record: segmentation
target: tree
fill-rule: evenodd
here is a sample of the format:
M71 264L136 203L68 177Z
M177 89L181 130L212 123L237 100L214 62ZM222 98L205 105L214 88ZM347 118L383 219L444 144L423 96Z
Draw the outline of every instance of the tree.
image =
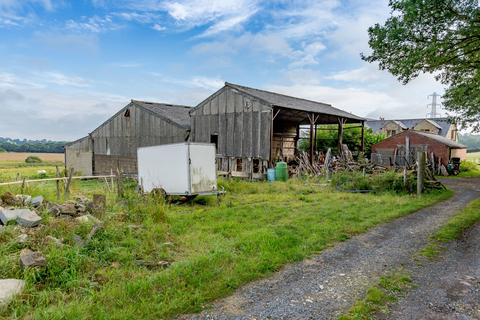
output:
M317 134L316 147L317 151L327 151L330 147L335 153L338 145L338 125L322 125L317 130ZM356 153L360 152L361 140L361 129L356 125L345 125L343 141L349 148L352 152ZM364 134L365 150L365 155L370 156L371 152L371 146L385 139L385 135L382 133L376 134L369 128L365 128ZM305 151L309 151L309 145L308 132L304 139L300 140L299 149Z
M377 24L369 28L369 44L373 51L369 56L362 53L362 59L369 62L378 62L380 69L387 70L405 84L422 73L431 73L447 87L442 101L447 110L455 112L457 122L463 126L472 125L476 131L480 130L480 10L478 0L390 0L389 5L392 10L390 16L383 25Z

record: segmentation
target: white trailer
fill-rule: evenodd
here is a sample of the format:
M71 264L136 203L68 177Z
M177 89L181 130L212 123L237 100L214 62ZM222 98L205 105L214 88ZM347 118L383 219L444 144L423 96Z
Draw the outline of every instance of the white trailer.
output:
M218 194L217 187L217 179L215 159L216 148L214 144L185 142L181 143L139 148L137 151L138 159L138 179L140 186L145 193L157 189L163 190L168 195L185 195Z

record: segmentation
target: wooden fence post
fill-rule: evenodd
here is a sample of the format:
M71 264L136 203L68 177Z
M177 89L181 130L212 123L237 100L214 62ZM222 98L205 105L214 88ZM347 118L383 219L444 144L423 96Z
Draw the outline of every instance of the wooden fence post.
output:
M58 202L60 199L60 180L56 180L56 198ZM58 166L56 166L56 178L60 178L60 171Z
M65 186L65 198L68 198L70 193L70 188L72 179L74 172L74 168L71 168L69 173L68 176Z
M426 156L425 152L421 151L420 151L418 152L417 153L417 195L421 195L423 191L424 187L424 182L426 163Z
M117 169L116 181L117 183L117 194L119 198L123 197L123 185L122 174L119 169L118 167Z

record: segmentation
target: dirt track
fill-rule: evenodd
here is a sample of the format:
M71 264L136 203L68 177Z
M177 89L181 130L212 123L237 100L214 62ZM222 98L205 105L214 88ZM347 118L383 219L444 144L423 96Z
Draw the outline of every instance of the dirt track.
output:
M425 245L429 235L458 210L474 199L480 196L480 179L453 179L445 181L456 193L451 199L375 228L323 252L319 255L305 261L287 266L272 277L246 285L231 296L217 302L209 309L200 314L181 317L188 319L333 319L351 306L379 276L391 270L410 263L413 254ZM399 304L398 312L402 312Z

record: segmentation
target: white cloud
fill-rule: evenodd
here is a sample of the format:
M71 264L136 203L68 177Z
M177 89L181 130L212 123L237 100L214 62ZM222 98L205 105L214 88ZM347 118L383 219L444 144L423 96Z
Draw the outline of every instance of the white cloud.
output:
M210 90L217 90L224 86L225 81L221 79L217 78L199 77L193 77L190 81L191 84L198 87Z
M258 4L256 0L183 0L181 1L166 1L162 6L177 23L188 28L210 24L210 27L201 36L211 36L234 28L244 23L258 11Z
M136 62L123 62L119 63L112 63L111 66L118 68L138 68L143 66L143 64Z
M218 77L193 76L193 77L186 79L170 77L170 76L160 73L150 72L150 76L151 75L155 77L156 81L160 81L166 83L173 84L179 86L194 88L198 88L210 90L218 90L224 85L225 81Z
M0 0L0 27L17 27L31 23L36 19L35 7L40 7L47 11L51 11L55 8L51 0Z
M166 30L166 28L157 23L153 25L152 28L153 29L157 31L162 31Z
M331 75L326 77L326 79L349 82L359 82L361 83L369 81L373 81L378 80L385 77L385 72L379 71L375 65L369 64L359 68L348 70L344 70L336 72Z
M64 86L81 87L81 88L90 86L90 82L87 80L77 76L69 76L59 72L49 71L50 72L37 73L37 76L44 81L48 83Z
M266 86L271 90L299 97L332 104L336 107L361 116L376 118L381 116L387 118L401 118L424 117L427 110L427 95L433 92L444 92L441 84L437 83L432 75L422 75L407 85L403 85L394 79L391 75L384 71L373 70L373 66L369 66L362 69L355 69L324 77L308 69L287 70L282 79L277 80L275 84ZM365 81L365 74L368 69L371 73L376 71L375 80ZM339 86L333 86L329 80L333 77L341 81ZM344 79L347 83L341 83Z
M85 135L123 106L129 101L126 97L99 92L76 90L63 91L53 90L47 87L27 87L15 84L7 88L0 86L0 103L2 107L2 116L11 120L0 122L0 131L4 136L28 138L67 139L73 140Z
M121 25L114 22L111 16L107 15L103 17L96 16L88 17L84 17L79 21L72 20L68 20L65 25L67 29L78 31L84 31L96 33L121 29Z
M152 23L159 20L161 18L159 14L152 12L144 12L128 11L130 12L124 11L126 12L116 12L111 14L127 21L131 21L139 23L144 24Z

